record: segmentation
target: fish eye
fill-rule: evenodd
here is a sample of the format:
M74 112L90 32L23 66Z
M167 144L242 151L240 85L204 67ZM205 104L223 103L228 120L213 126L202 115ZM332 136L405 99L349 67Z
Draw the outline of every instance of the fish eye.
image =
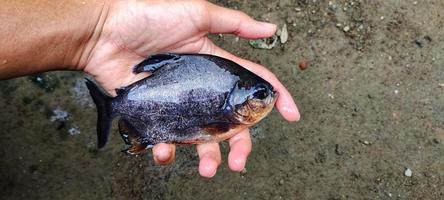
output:
M268 97L269 95L267 88L265 86L261 86L257 88L253 95L253 97L258 99L262 100Z

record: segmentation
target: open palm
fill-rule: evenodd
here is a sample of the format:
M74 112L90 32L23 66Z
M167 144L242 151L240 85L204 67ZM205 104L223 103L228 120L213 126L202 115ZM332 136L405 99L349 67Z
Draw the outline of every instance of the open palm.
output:
M299 119L299 114L290 94L271 72L259 65L237 57L215 46L207 37L207 33L232 33L245 38L260 38L272 36L276 30L276 25L255 21L243 13L214 5L205 1L161 1L114 1L104 10L90 42L91 51L86 52L87 59L84 70L95 78L111 95L115 95L115 89L132 83L146 76L142 73L137 75L132 73L132 67L152 54L169 52L178 53L203 53L216 55L230 59L262 77L273 85L280 95L275 106L288 121L295 121ZM230 170L240 171L244 168L247 157L252 147L249 130L243 130L229 140L230 146L230 152L228 158ZM197 149L200 159L199 171L202 176L211 177L215 174L218 166L221 162L221 156L218 143L198 144ZM158 144L153 149L155 162L161 164L168 164L174 160L175 146L170 144Z

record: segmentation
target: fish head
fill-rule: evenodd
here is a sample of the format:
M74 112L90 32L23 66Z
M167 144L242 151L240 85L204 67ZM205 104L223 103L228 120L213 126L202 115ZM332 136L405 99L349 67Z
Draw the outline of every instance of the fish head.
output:
M246 80L239 80L234 87L229 95L227 102L231 118L233 118L237 123L244 124L250 126L255 124L261 120L268 115L273 108L278 96L278 94L273 88L271 84L264 80L258 77L258 78L245 81Z

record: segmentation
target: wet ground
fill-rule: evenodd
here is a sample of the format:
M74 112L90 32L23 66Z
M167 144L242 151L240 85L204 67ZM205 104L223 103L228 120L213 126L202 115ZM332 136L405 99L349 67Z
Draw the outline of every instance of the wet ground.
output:
M104 150L96 151L95 128L96 113L83 82L83 74L72 72L56 72L0 82L0 194L1 199L243 199L444 199L444 12L444 1L436 0L353 1L349 0L323 1L319 0L241 1L219 0L218 4L242 10L259 19L271 21L287 27L288 39L283 45L278 41L272 50L253 48L248 41L231 36L212 36L215 41L225 49L269 67L292 92L300 108L303 119L298 123L287 123L275 112L253 129L254 147L244 172L240 174L230 172L226 165L227 145L223 143L224 161L217 175L211 179L200 178L197 169L198 159L193 147L183 146L178 148L178 159L173 165L165 167L154 166L150 155L141 157L128 157L119 152L124 146L115 129L109 145ZM299 65L306 66L306 70L300 70Z

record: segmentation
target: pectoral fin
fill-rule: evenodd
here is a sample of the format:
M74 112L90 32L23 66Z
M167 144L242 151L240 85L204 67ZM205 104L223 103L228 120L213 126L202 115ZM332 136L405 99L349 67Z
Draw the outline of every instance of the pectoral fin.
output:
M226 140L230 138L241 131L242 130L246 128L248 128L248 126L240 124L235 124L224 122L215 122L217 123L212 123L207 125L203 127L203 131L207 137L202 137L206 139L202 142L216 142Z
M136 130L127 120L122 118L123 119L120 119L118 124L120 133L122 138L127 145L132 145L127 149L122 151L124 152L131 155L135 155L142 154L147 152L147 144L143 143L139 133Z
M179 62L180 62L180 60L181 56L176 54L157 54L149 57L134 67L133 72L137 74L143 72L148 72L152 73L163 66L175 64Z
M233 125L229 123L225 122L214 122L209 124L204 127L205 132L206 132L210 135L216 135L225 133L229 131Z

